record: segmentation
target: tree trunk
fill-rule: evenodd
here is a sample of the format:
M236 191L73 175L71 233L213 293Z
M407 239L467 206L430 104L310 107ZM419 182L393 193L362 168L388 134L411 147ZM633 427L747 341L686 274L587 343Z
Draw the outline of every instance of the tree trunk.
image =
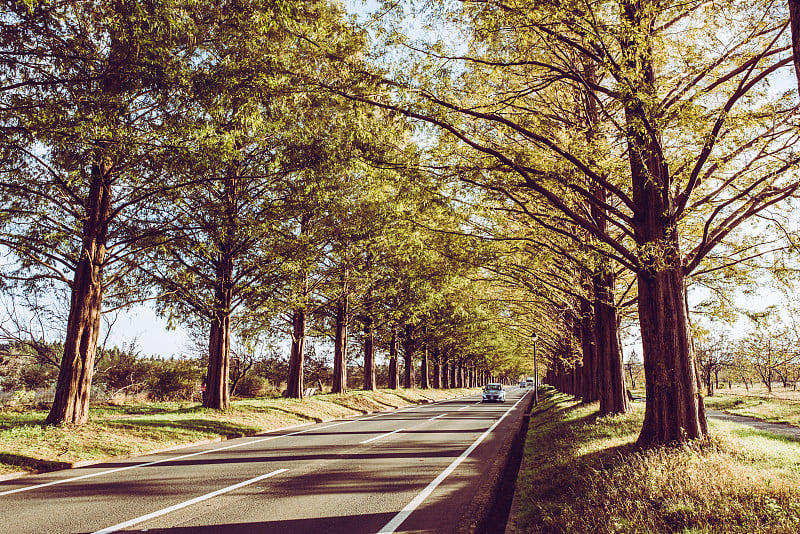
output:
M638 95L655 95L655 79L653 67L652 26L651 15L633 0L622 0L622 15L629 27L627 40L621 42L624 63L629 70L636 93L623 98L632 184L634 211L633 218L634 238L640 252L638 271L638 308L644 357L646 388L645 418L638 442L641 446L664 445L702 437L707 433L703 403L698 388L695 364L689 341L688 311L685 304L685 282L672 195L672 184L661 146L660 134L647 108L650 100Z
M442 370L440 352L438 347L433 348L433 389L440 389L441 387Z
M405 328L404 361L404 388L415 388L414 363L414 352L415 350L414 327L408 323Z
M299 399L303 398L304 360L304 353L306 322L306 312L302 309L298 309L294 311L292 324L293 328L291 349L288 374L286 397Z
M791 36L793 56L796 78L798 83L798 87L800 87L800 0L788 0L790 26L791 30Z
M375 362L375 321L373 316L372 299L372 291L368 291L365 300L364 335L364 368L363 389L366 391L372 391L376 390Z
M420 369L421 377L421 381L420 386L424 389L430 389L429 368L429 354L427 344L423 348Z
M206 391L203 403L206 408L225 409L230 406L229 388L230 347L231 343L230 324L232 293L233 260L229 257L221 259L217 268L217 275L214 307L211 318L209 341L209 361L206 378Z
M598 367L600 391L600 415L619 414L625 413L628 408L628 401L625 386L622 351L619 341L619 334L617 310L613 299L614 273L608 270L595 273L594 279L596 340L599 363Z
M100 327L103 292L103 268L107 249L108 225L111 203L112 164L106 160L93 163L91 170L91 184L87 201L87 215L83 225L81 255L75 271L71 291L71 299L63 354L53 404L46 420L47 425L64 423L84 424L88 419L91 386Z
M398 351L398 342L397 327L393 325L390 343L389 354L390 357L389 362L389 389L399 389Z
M578 393L584 403L596 402L600 398L598 382L599 373L598 362L598 351L596 339L595 318L594 309L590 300L582 297L580 301L581 314L580 323L582 356L581 381L581 389ZM594 291L592 284L586 284L586 288L592 295Z
M345 393L347 390L347 372L346 367L347 345L347 326L349 310L349 301L346 292L346 284L343 282L343 292L337 300L336 327L334 350L333 380L332 393Z

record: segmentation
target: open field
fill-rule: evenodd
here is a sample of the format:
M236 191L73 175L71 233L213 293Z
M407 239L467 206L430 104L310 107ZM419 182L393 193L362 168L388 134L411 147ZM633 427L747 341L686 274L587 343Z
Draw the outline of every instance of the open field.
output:
M223 411L205 409L195 403L144 403L92 407L89 423L81 426L50 426L42 425L47 413L43 411L17 411L7 410L0 412L0 475L21 471L41 471L68 467L76 463L94 461L112 457L136 455L199 441L244 436L288 426L341 418L466 395L477 391L466 389L444 390L381 390L374 392L355 391L340 395L328 394L318 395L301 400L278 398L235 400L229 410Z
M705 404L707 408L725 411L729 413L751 417L771 422L785 423L800 427L800 392L791 388L785 388L778 384L774 384L771 394L763 384L757 384L747 389L741 385L735 385L731 388L722 388L715 390L714 395L705 397Z
M596 404L581 405L571 397L551 392L532 414L523 464L518 481L519 510L517 516L517 532L534 533L741 533L795 533L800 531L800 441L761 432L740 425L710 421L711 435L710 440L681 447L638 450L635 443L643 418L644 404L634 403L632 412L623 416L598 418Z

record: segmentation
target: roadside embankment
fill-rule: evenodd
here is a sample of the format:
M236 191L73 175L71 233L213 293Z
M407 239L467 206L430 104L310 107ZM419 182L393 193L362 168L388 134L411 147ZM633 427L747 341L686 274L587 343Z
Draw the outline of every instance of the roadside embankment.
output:
M41 472L83 465L113 458L136 456L202 442L245 436L297 425L339 419L453 398L475 393L476 389L425 390L419 389L385 390L370 392L357 390L344 394L323 394L303 399L267 398L234 400L230 408L224 411L205 409L195 403L145 403L95 406L91 409L89 423L78 426L52 426L43 424L47 413L43 411L0 411L0 477L18 476L30 472Z
M550 391L532 412L514 503L506 533L641 533L664 532L739 533L751 532L794 533L800 531L800 441L732 423L711 421L710 439L681 446L643 450L637 448L635 443L642 424L644 405L634 404L631 413L621 416L597 417L597 404L583 405L570 396Z

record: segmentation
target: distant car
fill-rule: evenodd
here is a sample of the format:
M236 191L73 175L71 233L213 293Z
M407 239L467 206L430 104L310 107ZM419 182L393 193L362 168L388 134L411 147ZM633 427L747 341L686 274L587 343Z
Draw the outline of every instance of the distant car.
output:
M527 387L531 387L530 388L534 387L534 378L532 377L528 377L526 381Z
M502 384L498 383L488 383L484 388L482 395L482 402L505 402L506 398L506 393L504 388Z
M519 387L521 388L525 388L526 386L526 382L525 380L521 380L519 383Z

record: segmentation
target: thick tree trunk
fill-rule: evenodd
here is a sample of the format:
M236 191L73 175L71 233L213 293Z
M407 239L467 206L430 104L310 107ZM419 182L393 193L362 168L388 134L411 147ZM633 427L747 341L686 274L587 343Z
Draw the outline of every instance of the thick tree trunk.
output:
M286 397L299 399L303 398L304 388L303 380L304 378L304 355L306 323L306 312L302 309L294 310L292 324L293 330L287 384Z
M638 308L644 357L646 388L645 418L638 442L641 446L665 445L701 437L707 433L703 402L698 390L697 375L689 337L688 311L685 304L684 275L672 195L671 177L661 147L660 133L648 109L650 99L642 99L638 94L655 95L655 79L653 67L652 22L650 13L634 0L622 0L622 15L629 25L629 38L621 43L624 64L629 68L637 92L624 99L629 158L631 170L634 210L633 219L634 237L640 253L638 269Z
M391 336L389 352L389 389L398 389L399 387L398 352L398 338L396 326L393 326Z
M444 389L448 389L450 386L450 381L449 364L445 356L441 364L441 371L442 375L441 380L441 387Z
M619 341L619 327L617 311L613 298L614 274L609 271L596 272L594 277L595 299L595 315L597 350L599 358L600 411L600 415L619 414L625 413L628 408L628 401L625 386L622 351Z
M404 388L414 388L416 384L415 382L414 367L415 346L414 331L414 327L408 323L405 328L404 361Z
M598 350L596 336L594 308L589 298L580 298L580 304L581 312L580 325L582 354L581 389L578 393L584 403L588 403L598 401L600 397L598 379L599 375L598 356ZM593 285L587 285L592 296L594 292Z
M46 420L47 424L59 424L63 423L84 424L88 419L91 386L100 327L103 292L103 268L107 250L108 226L111 204L111 162L94 162L91 171L91 184L87 201L87 211L83 226L81 255L74 275L64 348L53 404Z
M349 309L349 302L346 293L346 286L343 293L337 301L336 324L334 351L333 380L332 393L345 393L347 390L347 372L346 368L347 346L347 328Z
M229 376L231 333L230 319L231 313L233 262L230 257L221 259L217 269L217 274L214 309L212 311L209 340L209 361L206 378L206 390L203 403L206 408L225 409L230 406L229 387Z
M791 36L793 56L796 78L798 83L798 87L800 87L800 0L788 0L789 14L791 32Z

